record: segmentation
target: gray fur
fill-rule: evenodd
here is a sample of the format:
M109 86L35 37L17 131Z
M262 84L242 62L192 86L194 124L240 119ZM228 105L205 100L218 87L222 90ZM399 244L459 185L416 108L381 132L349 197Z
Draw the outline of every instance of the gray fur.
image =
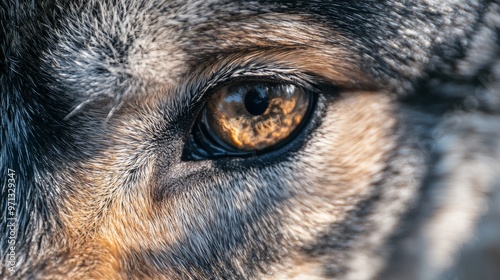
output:
M9 267L3 260L0 276L6 279L374 279L473 279L481 272L481 279L500 278L498 252L500 231L498 201L500 175L499 1L280 1L93 1L32 1L2 0L0 7L0 115L2 124L0 162L2 193L0 207L7 214L7 169L16 170L16 265ZM247 158L224 158L195 161L186 160L182 154L194 122L208 95L219 84L248 77L274 77L306 87L323 84L312 123L305 128L306 136L277 151ZM5 213L0 223L2 260L8 259L10 233Z

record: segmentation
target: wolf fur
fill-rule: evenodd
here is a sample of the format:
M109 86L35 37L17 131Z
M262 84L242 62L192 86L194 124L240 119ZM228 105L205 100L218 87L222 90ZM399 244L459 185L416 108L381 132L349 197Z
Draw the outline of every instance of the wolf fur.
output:
M0 0L0 141L1 199L0 278L13 279L500 279L500 36L500 1L473 0L295 1L268 1L42 0L38 1ZM315 113L299 138L280 150L246 158L232 157L190 161L182 156L188 135L211 90L219 84L249 77L272 77L295 84L322 84ZM15 224L9 218L9 198L14 198ZM15 180L8 181L11 170L15 171Z

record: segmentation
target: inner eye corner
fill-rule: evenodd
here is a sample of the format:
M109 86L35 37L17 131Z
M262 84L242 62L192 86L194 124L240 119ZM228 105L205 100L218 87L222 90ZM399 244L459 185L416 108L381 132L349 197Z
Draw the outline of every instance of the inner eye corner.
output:
M264 154L279 149L296 138L299 133L309 121L311 117L317 93L305 87L286 81L273 81L248 79L236 81L217 88L208 98L195 122L184 153L189 159L211 159L227 157L245 157Z

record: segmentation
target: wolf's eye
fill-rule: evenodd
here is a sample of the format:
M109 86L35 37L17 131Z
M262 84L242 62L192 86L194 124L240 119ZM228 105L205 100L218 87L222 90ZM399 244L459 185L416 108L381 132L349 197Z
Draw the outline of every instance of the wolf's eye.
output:
M243 82L223 87L212 95L203 109L193 131L194 141L200 149L202 154L219 156L252 154L264 151L277 145L292 137L307 116L312 102L310 93L302 88L292 84L281 83L261 82Z

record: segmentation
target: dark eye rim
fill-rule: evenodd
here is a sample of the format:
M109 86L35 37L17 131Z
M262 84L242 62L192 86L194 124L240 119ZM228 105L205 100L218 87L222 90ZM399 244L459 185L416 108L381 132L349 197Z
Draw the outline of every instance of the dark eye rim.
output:
M240 77L216 86L210 92L198 111L185 143L182 155L182 160L187 161L215 160L224 159L257 157L277 152L288 146L293 142L297 141L305 132L312 121L316 117L318 109L318 100L321 92L320 87L313 86L308 84L306 85L292 81L265 77ZM263 150L258 150L250 151L240 150L223 143L219 140L215 139L202 123L200 118L204 117L203 111L207 102L212 94L222 88L240 83L259 83L257 82L274 84L285 83L292 84L307 93L309 97L309 104L305 115L299 126L284 140ZM200 141L200 138L205 139L205 142Z

